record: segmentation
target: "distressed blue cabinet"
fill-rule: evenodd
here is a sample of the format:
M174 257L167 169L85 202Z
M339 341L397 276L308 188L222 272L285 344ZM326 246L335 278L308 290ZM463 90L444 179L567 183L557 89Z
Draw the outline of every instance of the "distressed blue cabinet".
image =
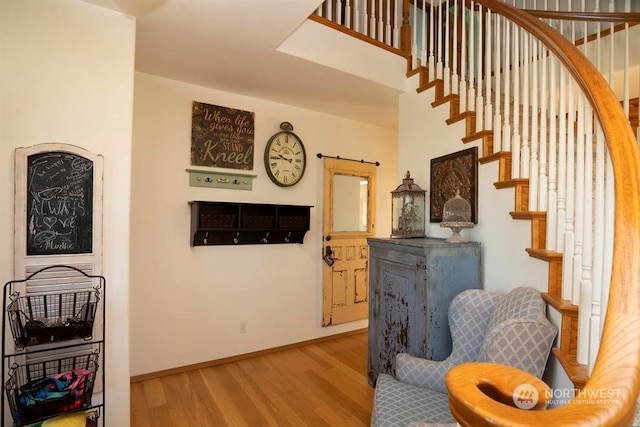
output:
M369 238L370 254L369 336L368 349L368 381L373 386L379 373L395 374L395 355L400 352L434 360L442 360L451 353L451 339L448 322L448 308L452 299L463 290L481 287L480 244L476 242L448 243L441 239L429 238L401 239Z

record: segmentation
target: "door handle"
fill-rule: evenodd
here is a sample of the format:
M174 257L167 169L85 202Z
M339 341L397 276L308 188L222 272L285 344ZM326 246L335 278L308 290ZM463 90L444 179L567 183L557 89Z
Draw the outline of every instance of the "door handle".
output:
M330 246L328 244L325 248L325 253L323 257L324 262L330 267L334 264L335 260L333 256L333 252Z

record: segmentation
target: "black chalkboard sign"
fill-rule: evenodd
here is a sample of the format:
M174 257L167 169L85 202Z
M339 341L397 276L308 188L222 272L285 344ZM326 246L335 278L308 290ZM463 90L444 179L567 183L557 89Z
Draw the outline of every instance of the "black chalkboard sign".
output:
M27 255L78 254L92 252L93 216L92 206L93 202L93 162L79 155L57 151L34 154L27 157Z
M254 130L254 113L237 109L201 103L194 101L192 105L192 130L191 165L219 167L246 170L253 170Z

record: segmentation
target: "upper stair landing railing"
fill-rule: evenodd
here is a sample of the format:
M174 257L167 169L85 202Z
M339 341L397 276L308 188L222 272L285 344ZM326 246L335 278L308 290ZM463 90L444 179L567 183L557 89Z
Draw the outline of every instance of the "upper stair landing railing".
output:
M408 19L408 6L403 13L404 0L325 0L314 13L316 15L391 47L401 49L401 29L404 21Z

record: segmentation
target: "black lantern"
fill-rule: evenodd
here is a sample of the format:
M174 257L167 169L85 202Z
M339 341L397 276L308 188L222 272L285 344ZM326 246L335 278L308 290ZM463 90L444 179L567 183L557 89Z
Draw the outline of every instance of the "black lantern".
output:
M391 192L392 196L392 229L391 238L425 237L425 197L426 191L421 189L410 176L410 172L407 171L401 185Z

